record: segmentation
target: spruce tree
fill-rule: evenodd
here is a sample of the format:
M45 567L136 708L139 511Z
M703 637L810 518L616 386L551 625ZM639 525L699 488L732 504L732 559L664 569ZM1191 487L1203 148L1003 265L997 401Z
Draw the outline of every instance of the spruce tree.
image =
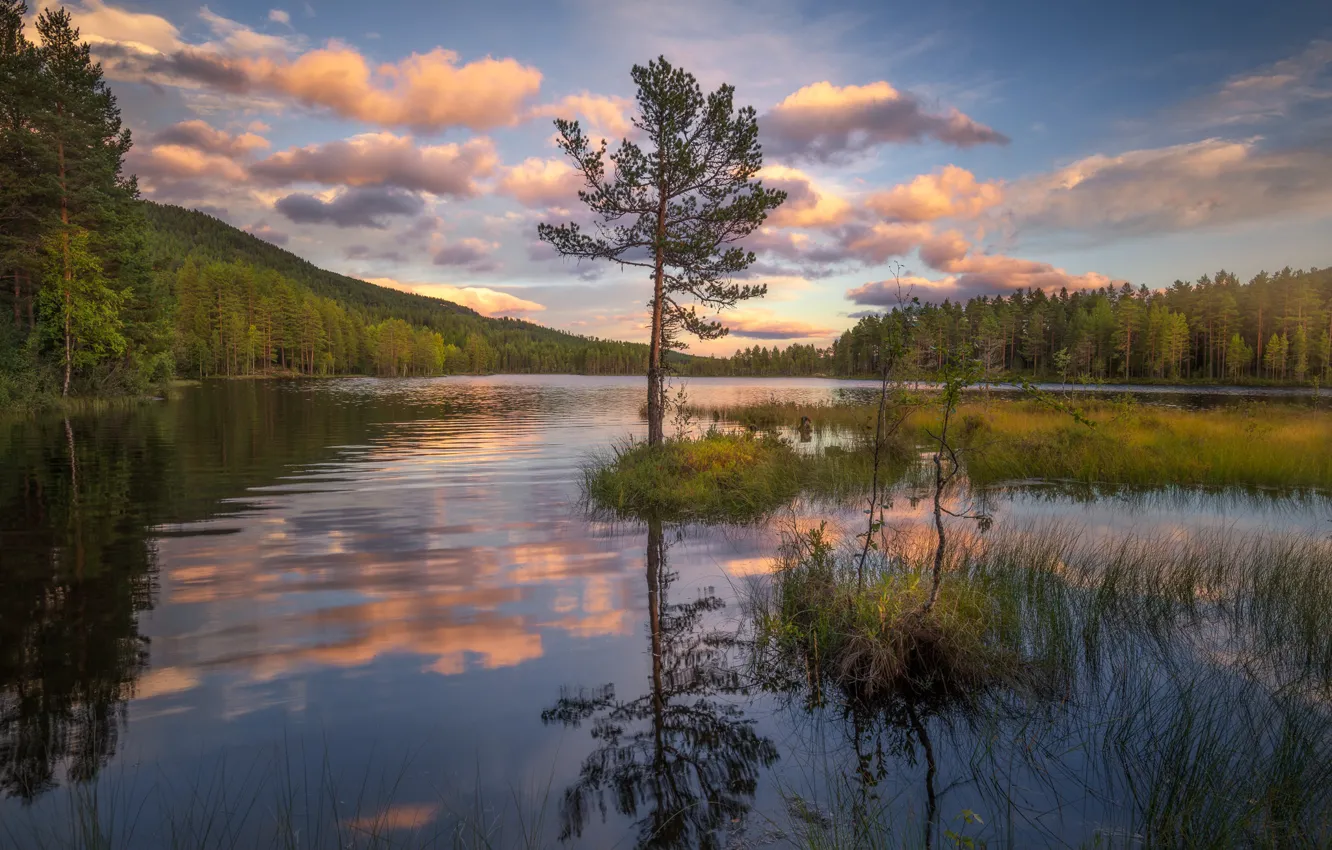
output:
M40 40L39 90L44 101L38 128L49 155L54 152L55 170L46 174L57 200L58 222L54 228L59 244L59 276L47 276L46 285L57 287L59 298L43 293L43 321L63 324L63 394L68 396L75 359L83 366L93 366L98 362L70 356L79 345L71 336L70 315L100 311L73 303L78 294L97 290L74 278L81 268L90 275L88 262L100 265L100 273L124 281L121 274L139 271L133 230L136 213L131 204L138 192L133 179L122 178L123 159L131 144L129 130L123 129L115 99L106 86L100 65L91 59L88 43L82 43L67 11L45 9L35 24ZM83 257L76 258L73 243L80 233L86 234ZM42 336L52 336L49 327Z
M43 105L41 95L41 58L37 49L25 36L23 19L28 9L22 0L0 0L0 275L4 276L5 289L12 292L13 323L20 335L34 323L34 282L41 268L40 243L52 209L53 196L47 175L54 171L54 163L38 132Z

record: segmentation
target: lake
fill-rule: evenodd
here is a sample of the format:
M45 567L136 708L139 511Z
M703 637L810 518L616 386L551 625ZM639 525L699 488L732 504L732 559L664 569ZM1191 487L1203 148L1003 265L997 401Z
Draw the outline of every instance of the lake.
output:
M861 522L856 507L800 503L761 528L645 527L590 518L579 499L583 465L645 430L642 379L504 376L413 380L221 381L184 389L173 399L90 415L0 422L0 847L57 846L80 812L95 810L114 847L203 846L266 846L273 822L300 822L301 846L790 846L803 824L832 822L853 789L916 845L928 821L933 842L973 840L999 846L1151 843L1142 825L1173 804L1163 760L1243 740L1228 756L1237 775L1253 760L1332 752L1327 681L1299 690L1220 659L1231 635L1210 640L1205 616L1188 639L1133 637L1105 650L1108 667L1080 670L1068 693L1036 708L1007 699L987 717L944 711L905 724L814 706L753 679L744 660L745 597L770 569L784 529ZM1077 529L1088 541L1205 539L1208 534L1288 534L1323 540L1332 530L1332 502L1325 495L1208 491L1090 494L1038 483L989 493L996 529ZM872 384L805 379L694 379L682 382L693 404L733 404L775 398L814 402L872 393ZM1201 668L1230 712L1209 714L1166 686ZM1159 401L1207 406L1232 396L1140 389ZM906 528L924 521L926 505L896 500L889 517ZM1294 843L1332 840L1325 819ZM1314 791L1310 811L1331 813Z

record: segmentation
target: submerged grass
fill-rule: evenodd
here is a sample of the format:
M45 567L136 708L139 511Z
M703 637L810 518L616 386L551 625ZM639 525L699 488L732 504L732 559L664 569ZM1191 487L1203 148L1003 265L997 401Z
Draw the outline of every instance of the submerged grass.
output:
M969 783L989 793L986 818L1050 830L1049 840L1070 843L1062 819L1041 828L1039 813L1015 814L1014 786L1046 776L1053 795L1071 807L1105 812L1086 826L1091 847L1327 846L1332 840L1332 541L1311 535L1218 532L1164 537L1128 537L1109 544L1053 528L1028 528L962 537L953 550L930 632L910 618L920 592L923 557L905 544L879 558L861 584L852 551L806 542L784 553L768 586L751 599L756 626L755 661L762 681L797 683L816 705L831 691L880 722L904 705L919 713L897 738L922 739L931 713L945 728L958 717L975 739ZM912 839L879 840L834 809L834 818L801 828L802 847L906 846ZM921 666L919 643L946 657ZM988 839L1012 847L1014 839L997 827ZM892 820L901 808L896 803L874 816Z

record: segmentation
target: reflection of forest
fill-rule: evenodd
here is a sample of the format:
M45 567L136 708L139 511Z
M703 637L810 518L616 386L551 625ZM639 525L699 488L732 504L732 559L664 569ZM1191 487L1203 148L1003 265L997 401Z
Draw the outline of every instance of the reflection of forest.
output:
M6 794L31 799L56 785L62 771L71 779L91 778L113 756L127 701L147 665L147 639L139 634L138 615L152 606L157 582L156 536L161 525L204 519L221 511L220 501L289 473L291 466L324 459L334 446L361 439L368 427L367 416L392 416L395 410L362 405L311 404L308 396L249 384L226 384L195 391L187 403L146 405L89 416L0 421L0 726L0 785Z
M565 792L561 803L562 839L580 838L594 806L606 817L608 796L617 813L637 820L638 847L720 847L719 830L743 821L753 801L760 769L772 765L779 756L771 740L759 736L738 706L715 697L742 692L743 684L732 660L735 639L705 630L705 616L725 604L710 593L688 603L669 603L668 589L677 576L668 569L663 527L658 521L649 525L646 572L652 669L649 692L630 700L619 699L610 684L590 693L563 695L556 705L543 713L543 721L577 727L587 721L598 747L583 763L579 778Z

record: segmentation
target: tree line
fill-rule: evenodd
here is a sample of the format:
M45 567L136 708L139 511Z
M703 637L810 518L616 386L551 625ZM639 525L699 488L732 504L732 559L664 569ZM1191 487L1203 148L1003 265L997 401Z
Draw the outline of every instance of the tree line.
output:
M1332 376L1332 269L1283 270L1275 274L1260 273L1245 283L1226 270L1161 290L1125 285L1089 291L1046 293L1040 290L1019 290L1010 296L980 297L866 315L826 348L797 344L785 348L756 346L740 350L730 358L700 359L681 364L676 371L692 375L809 375L864 376L875 372L876 353L889 335L906 331L908 365L923 377L939 373L955 353L964 352L978 360L986 378L1023 377L1046 379L1261 381L1288 383L1327 382Z

